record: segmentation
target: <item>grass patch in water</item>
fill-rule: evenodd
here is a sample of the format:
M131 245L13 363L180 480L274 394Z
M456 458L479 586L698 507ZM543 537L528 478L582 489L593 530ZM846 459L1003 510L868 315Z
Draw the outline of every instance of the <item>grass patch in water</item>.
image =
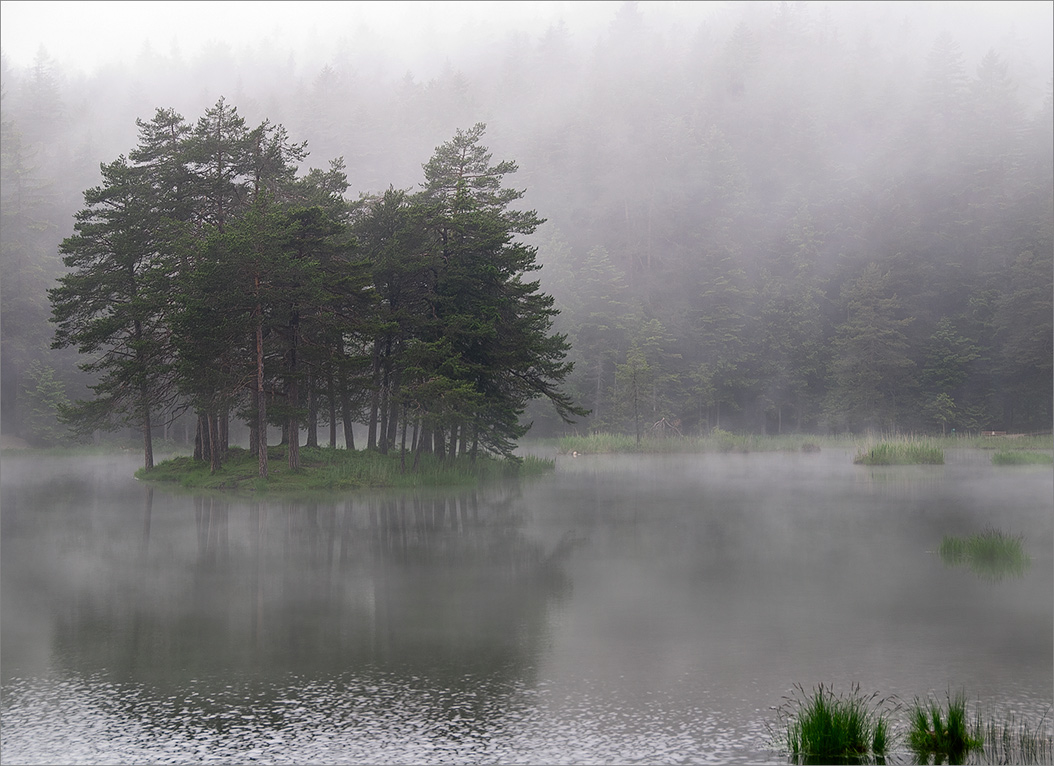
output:
M999 716L989 716L987 721L978 713L972 729L974 738L980 740L984 759L987 763L1010 764L1047 764L1054 763L1054 738L1043 732L1046 713L1034 727L1029 721L1019 719L1012 713Z
M938 764L945 758L951 763L962 763L968 753L972 750L981 750L984 741L974 732L970 732L967 724L966 695L960 691L953 699L949 694L947 708L943 707L939 702L933 699L923 702L916 698L909 713L908 745L921 763L928 763L931 755Z
M989 528L980 533L966 537L944 536L938 549L938 555L945 564L951 566L966 565L977 574L987 579L998 581L1010 577L1022 577L1031 565L1031 559L1023 548L1023 536L1012 536L995 529Z
M992 465L1050 465L1054 464L1054 459L1051 455L1043 453L1024 450L1004 450L993 453L991 459Z
M877 693L864 697L856 684L846 695L836 695L832 690L820 683L810 694L798 685L796 695L785 701L776 712L784 745L796 762L861 762L872 757L882 758L891 746L890 711L887 700L878 700Z
M882 442L865 451L858 452L853 462L857 464L870 465L911 465L916 464L939 465L944 464L944 453L943 448L931 443L913 440L900 442Z
M249 451L238 447L231 448L219 471L211 473L209 463L184 456L159 463L149 472L140 469L135 476L143 481L174 483L184 488L254 492L319 491L335 491L371 487L471 486L483 481L519 476L536 475L555 468L555 461L532 456L513 461L486 455L473 460L465 455L452 460L440 460L432 455L422 455L415 470L412 455L406 455L405 468L399 454L383 455L376 452L326 448L300 447L301 468L296 472L289 470L287 446L277 445L268 448L268 478L262 480L258 475L258 460Z

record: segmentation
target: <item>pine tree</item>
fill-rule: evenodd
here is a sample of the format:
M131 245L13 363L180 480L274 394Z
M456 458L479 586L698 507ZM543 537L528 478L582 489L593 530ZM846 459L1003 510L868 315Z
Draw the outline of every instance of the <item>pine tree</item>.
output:
M121 158L101 167L103 184L85 192L86 208L77 214L76 233L61 244L64 264L72 270L59 279L59 286L49 290L56 330L53 348L76 347L81 354L91 355L92 360L81 365L81 369L100 375L99 381L91 386L96 398L77 402L68 412L69 421L85 431L131 422L139 426L143 435L145 469L153 467L152 414L170 395L170 355L162 308L165 304L166 275L156 250L148 222L153 221L145 176Z
M863 428L895 428L914 382L911 372L915 365L909 354L909 345L903 330L912 319L899 317L900 303L897 297L887 293L888 274L881 272L873 262L864 271L862 275L843 289L842 298L846 313L846 321L839 325L834 343L835 357L833 362L834 386L828 401L828 410L833 422L855 430Z
M435 240L434 265L437 275L432 310L437 321L422 339L435 349L447 348L455 361L452 393L465 384L482 398L482 405L473 411L451 410L451 446L460 429L462 447L471 442L473 453L480 446L507 456L512 454L513 442L529 428L517 422L527 402L540 395L552 402L565 422L586 413L557 388L573 368L565 359L569 346L564 335L550 333L554 310L552 297L541 292L538 281L525 281L525 275L538 269L535 248L515 239L532 233L543 222L534 211L522 211L511 207L524 193L501 185L505 175L516 172L516 164L508 161L492 165L490 152L480 142L486 125L478 124L468 131L458 131L452 140L440 146L425 167L423 198L429 228Z

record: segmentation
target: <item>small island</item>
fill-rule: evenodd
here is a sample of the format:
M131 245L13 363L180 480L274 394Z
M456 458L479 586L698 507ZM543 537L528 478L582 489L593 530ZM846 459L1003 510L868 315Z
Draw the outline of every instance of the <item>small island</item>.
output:
M197 490L218 490L237 493L325 492L369 488L409 488L421 486L461 486L510 477L536 475L554 469L555 461L530 455L522 457L501 457L488 454L441 459L431 454L415 456L407 453L386 455L377 452L300 446L300 466L294 470L288 466L288 445L268 446L269 476L261 478L258 472L259 458L243 447L230 447L218 470L212 470L209 463L190 456L177 456L159 463L150 471L140 468L135 477L142 481Z

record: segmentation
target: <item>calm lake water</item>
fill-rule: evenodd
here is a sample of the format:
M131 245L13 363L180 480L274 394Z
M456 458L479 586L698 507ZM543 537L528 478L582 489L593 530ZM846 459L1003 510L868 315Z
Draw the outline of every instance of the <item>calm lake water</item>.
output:
M816 454L558 457L555 474L521 484L457 491L355 493L334 501L246 501L149 490L132 478L137 458L4 458L0 467L0 685L0 753L4 763L787 763L769 739L775 708L800 685L894 695L902 701L963 690L983 707L1050 727L1054 680L1054 477L1049 467L991 467L986 452L948 452L946 466L856 467L847 451L829 450ZM993 529L1021 536L1032 564L1022 576L999 577L943 563L936 551L943 537Z

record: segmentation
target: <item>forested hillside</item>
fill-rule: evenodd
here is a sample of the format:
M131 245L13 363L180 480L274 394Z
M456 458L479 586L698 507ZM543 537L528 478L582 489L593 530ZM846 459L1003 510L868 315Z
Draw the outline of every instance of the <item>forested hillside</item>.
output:
M526 395L543 394L524 414L538 436L570 430L630 430L662 421L686 434L718 428L759 432L1050 430L1052 419L1054 128L1051 71L1003 28L967 45L937 17L911 18L903 4L874 4L863 23L803 4L745 3L679 25L663 24L645 5L626 4L595 37L556 24L540 37L514 33L455 57L437 72L410 72L397 58L354 36L326 63L299 64L289 51L212 49L194 60L146 49L135 63L88 73L61 70L44 50L28 69L3 64L2 257L0 264L0 399L2 431L45 445L66 438L54 414L62 403L89 398L94 378L73 348L51 349L56 329L48 293L68 271L59 255L91 188L113 186L120 159L142 144L141 122L167 109L191 123L223 100L251 125L283 126L292 142L306 141L307 157L285 156L290 170L320 186L336 170L342 177L315 203L343 207L347 264L370 262L375 270L362 284L376 328L361 331L365 388L382 396L396 385L376 372L398 308L418 320L424 310L402 308L378 279L378 257L413 254L409 232L379 236L385 209L429 188L428 162L459 133L486 124L483 141L496 160L519 166L504 182L524 194L504 200L526 217L507 231L538 251L540 291L555 298L554 343L565 333L570 374L551 369L561 389L506 389L513 410ZM295 404L322 424L347 419L367 426L377 445L402 438L369 401L342 411L339 378L312 376L309 358L296 373ZM183 390L167 401L152 426L157 437L192 433L202 403ZM522 429L501 421L490 434L500 452ZM176 425L168 421L183 402L193 406ZM353 276L330 273L318 289ZM574 404L590 412L567 425ZM480 407L469 391L461 405ZM483 316L501 307L478 304Z

